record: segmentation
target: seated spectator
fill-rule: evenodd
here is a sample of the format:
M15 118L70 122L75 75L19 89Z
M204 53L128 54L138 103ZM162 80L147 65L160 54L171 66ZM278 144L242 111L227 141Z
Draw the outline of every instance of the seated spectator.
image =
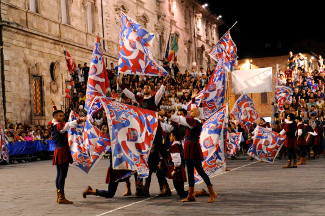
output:
M278 80L278 85L286 85L286 80L283 74L281 72L280 77Z
M34 132L34 140L42 140L41 134L40 130L37 130L35 134Z
M48 130L45 130L43 134L42 133L42 138L43 140L47 140L51 139L51 136Z
M25 142L26 141L34 141L35 140L33 135L32 135L30 131L27 131L27 135L23 138Z
M79 97L78 101L81 102L81 101L85 101L85 96L83 92L80 92L78 93Z

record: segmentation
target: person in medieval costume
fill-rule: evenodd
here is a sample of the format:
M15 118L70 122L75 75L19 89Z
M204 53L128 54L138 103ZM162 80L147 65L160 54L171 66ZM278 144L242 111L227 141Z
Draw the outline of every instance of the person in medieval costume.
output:
M160 157L161 155L163 161L167 161L167 149L163 146L162 139L162 130L161 125L159 120L158 126L151 150L148 158L149 174L148 178L146 178L144 187L142 186L142 182L136 178L136 195L150 196L149 191L151 180L151 176L154 171L156 173L161 192L160 196L169 196L172 194L165 176L160 172L158 166L161 161ZM169 79L169 75L166 76L159 90L153 95L150 85L144 85L143 92L144 96L140 95L135 95L122 84L122 79L123 77L121 73L120 75L119 85L126 97L130 98L130 99L139 104L139 107L157 112L161 100L165 91L167 80ZM130 188L126 189L130 191Z
M199 118L201 114L199 108L195 107L190 109L189 117L185 117L176 115L172 115L170 119L172 121L183 125L187 127L184 146L184 160L186 161L189 186L188 197L181 201L186 202L195 201L194 184L195 186L194 171L194 167L201 177L202 177L208 188L210 196L208 202L212 202L216 200L217 194L214 190L209 177L203 169L202 164L202 160L204 159L201 147L199 141L200 135L202 128L202 122ZM196 97L196 93L192 93L192 98Z
M106 180L105 182L109 185L107 190L102 190L94 189L90 186L87 186L85 190L84 190L82 194L83 198L86 198L87 195L93 195L102 197L107 198L112 198L114 197L119 184L119 182L125 182L129 184L130 184L130 181L129 181L132 171L128 170L120 169L122 170L116 170L112 168L112 155L111 150L109 153L110 163L107 171ZM131 195L131 191L128 190L123 196L126 196Z
M57 169L56 183L57 195L57 203L62 204L73 204L73 202L66 199L64 191L65 181L68 172L69 164L73 162L72 156L68 142L68 130L75 127L82 122L86 121L86 118L80 118L80 119L65 123L64 120L64 112L60 110L56 110L54 107L53 117L53 121L49 122L49 125L53 142L54 140L55 147L52 165L56 165Z
M283 129L280 133L280 135L286 135L286 137L284 145L286 147L287 151L287 153L288 161L286 165L281 168L297 168L297 164L296 145L296 125L294 121L295 121L295 116L293 113L289 113L291 114L288 114L286 119L285 120L284 128Z
M303 122L303 120L300 116L296 118L297 126L297 145L299 150L300 162L296 164L299 165L306 165L306 160L307 148L307 144L305 136L306 134L305 128Z

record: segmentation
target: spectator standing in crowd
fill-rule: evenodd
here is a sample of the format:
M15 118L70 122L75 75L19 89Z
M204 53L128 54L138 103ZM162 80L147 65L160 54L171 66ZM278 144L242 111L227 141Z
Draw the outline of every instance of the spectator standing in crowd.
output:
M90 69L87 65L87 63L84 63L84 67L82 68L83 72L84 83L87 85L89 75L89 71Z
M80 82L84 82L83 77L82 71L82 67L81 64L78 64L77 68L76 69L77 74L78 78L79 83Z
M322 71L323 70L324 60L320 54L318 57L318 62L317 60L318 66L318 70Z
M289 67L292 71L293 69L296 65L295 59L296 60L294 55L293 54L291 50L289 53L288 61Z
M177 59L175 59L173 65L172 63L172 67L174 74L174 78L176 78L179 72L180 72L178 62L177 64Z

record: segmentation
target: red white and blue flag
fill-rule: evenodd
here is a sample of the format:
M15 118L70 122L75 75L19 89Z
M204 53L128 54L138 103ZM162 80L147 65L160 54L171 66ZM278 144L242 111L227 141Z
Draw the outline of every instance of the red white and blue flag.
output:
M218 62L221 59L223 59L226 64L228 63L232 63L233 64L236 62L237 58L237 49L236 45L232 39L230 34L230 30L228 30L220 39L214 47L209 51L209 55L216 61Z
M275 89L275 95L279 111L284 111L284 106L286 102L290 103L291 105L292 101L292 89L290 87L282 86L276 86Z
M206 121L204 122L201 133L200 138L200 144L204 158L202 165L204 170L206 174L210 176L218 171L224 171L221 169L225 163L224 140L224 132L226 125L228 121L228 111L227 106L224 106ZM194 175L196 183L202 181L201 177L195 169L195 175Z
M76 128L71 128L68 132L68 136L69 144L73 160L73 164L81 169L85 172L88 173L91 169L110 148L110 141L109 134L104 134L97 128L92 125L89 118L87 118L86 122L81 123ZM71 110L69 121L71 121L81 118L78 114Z
M63 47L63 51L65 56L66 61L68 70L71 75L74 75L76 72L76 64L74 60L73 60L71 56L68 52L68 51L65 50L65 47Z
M251 126L254 122L254 121L258 119L258 114L254 103L252 99L250 98L245 94L244 94L240 96L234 105L234 106L230 114L234 117L237 122L242 126L245 131L249 132Z
M231 156L235 156L236 155L238 150L240 150L240 144L242 140L242 132L240 132L234 133L236 132L229 133L227 130L227 143L226 154L227 158Z
M110 87L107 73L105 65L100 41L98 36L97 37L91 61L87 87L85 106L87 113L87 119L85 123L80 124L75 128L73 128L68 131L69 137L69 144L73 159L73 164L88 173L93 166L110 148L110 141L109 134L104 134L96 127L91 124L92 116L103 107L99 98L106 96L106 90ZM78 114L72 111L70 114L70 121L80 118Z
M196 107L199 107L202 95L203 97L204 95L202 102L201 101L203 110L202 117L203 119L207 119L215 113L224 105L226 88L226 73L225 73L223 61L219 61L215 68L215 69L207 85L203 90L198 93L195 99L195 103ZM190 102L187 109L189 113L190 109L191 111L192 106L192 102Z
M253 143L249 149L248 151L248 155L258 160L260 160L266 162L274 162L275 159L277 155L284 143L286 138L286 136L280 134L273 131L269 129L258 126L257 127L254 132Z
M107 118L109 127L112 147L112 169L125 169L137 171L139 176L145 178L149 175L149 168L147 162L149 154L155 135L158 125L158 115L156 112L109 100L102 98L102 103L107 114Z
M105 97L106 95L106 91L110 86L108 77L106 69L101 45L99 37L97 36L94 49L93 52L90 66L90 70L88 80L86 95L85 107L88 112L91 104L93 100L96 96L101 96Z
M226 88L226 73L224 68L224 64L223 60L222 60L217 63L217 64L207 86L202 90L204 94L204 98L202 102L203 112L203 119L207 119L216 112L224 105Z
M123 12L121 14L120 36L119 43L119 54L118 71L119 73L130 74L142 75L155 76L163 76L167 75L167 71L156 62L148 48L150 47L155 34L150 33L139 24L127 16Z
M9 163L9 157L8 146L8 142L5 137L4 128L3 126L0 126L1 127L0 132L0 148L1 158Z

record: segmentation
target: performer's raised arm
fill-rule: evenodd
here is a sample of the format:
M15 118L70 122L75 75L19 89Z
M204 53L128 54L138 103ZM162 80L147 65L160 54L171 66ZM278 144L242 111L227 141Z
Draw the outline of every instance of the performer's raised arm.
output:
M82 122L85 122L86 121L86 117L85 117L69 122L67 122L64 126L59 132L61 133L65 133L67 131L71 128L75 128L76 126Z
M132 101L138 103L136 95L133 93L128 89L126 87L122 82L123 74L120 73L119 83L119 87L121 88L123 93L124 93L126 97L130 98Z
M158 106L165 91L167 82L169 78L169 75L167 75L164 80L163 83L155 95L155 105Z

